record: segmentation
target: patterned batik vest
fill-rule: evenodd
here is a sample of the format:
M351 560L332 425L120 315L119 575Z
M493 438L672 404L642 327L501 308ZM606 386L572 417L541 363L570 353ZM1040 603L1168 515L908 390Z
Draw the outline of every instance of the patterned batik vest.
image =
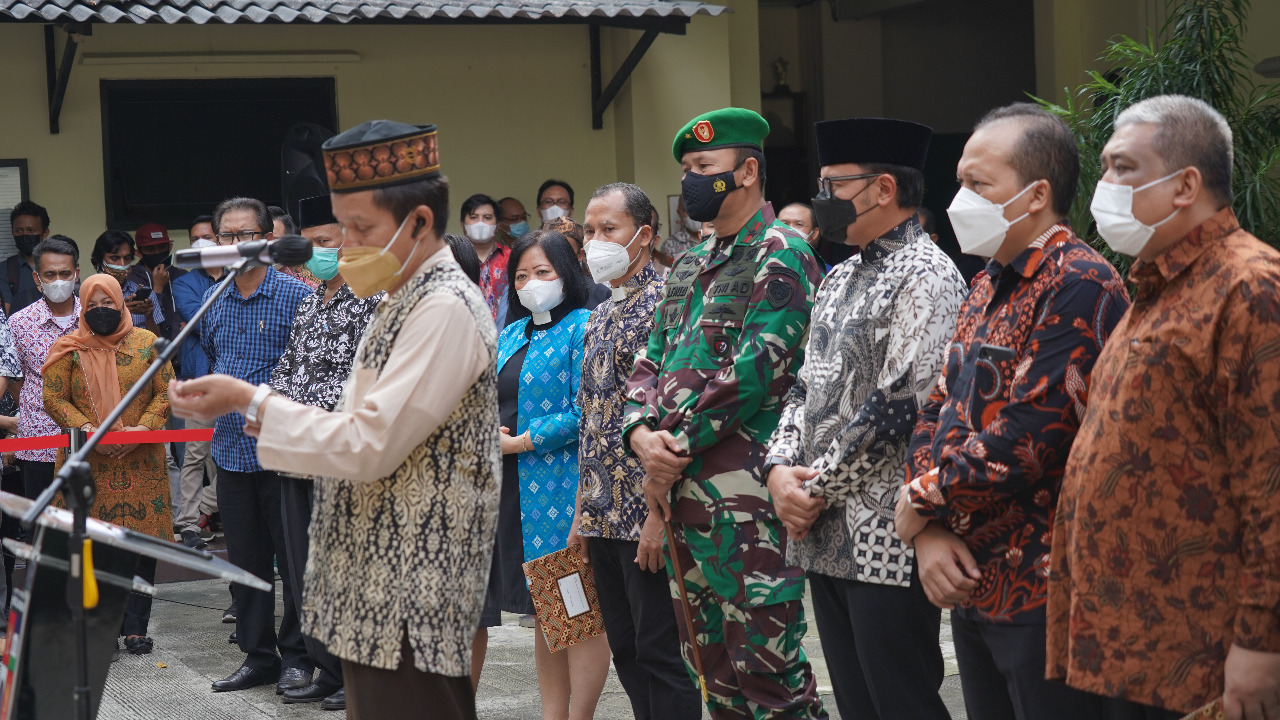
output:
M383 371L406 319L430 294L454 295L468 305L489 354L489 364L440 426L418 445L392 475L374 481L326 480L317 483L312 528L312 552L307 566L303 629L326 644L337 657L386 670L397 667L401 635L407 631L418 670L454 676L469 672L470 646L479 617L489 576L496 525L500 476L499 422L496 371L496 328L482 295L455 263L446 261L413 280L402 296L378 305L357 352L355 371ZM454 367L445 365L421 370L439 375L438 382L453 382ZM345 391L339 409L349 401Z

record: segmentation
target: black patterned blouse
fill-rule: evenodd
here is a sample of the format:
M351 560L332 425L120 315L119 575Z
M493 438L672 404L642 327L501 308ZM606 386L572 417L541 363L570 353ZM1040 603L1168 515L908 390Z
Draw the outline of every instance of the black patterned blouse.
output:
M291 333L289 344L272 374L269 385L277 392L301 404L333 410L349 376L359 342L378 302L383 298L382 293L366 299L358 299L345 283L327 304L323 301L328 283L323 283L298 306Z

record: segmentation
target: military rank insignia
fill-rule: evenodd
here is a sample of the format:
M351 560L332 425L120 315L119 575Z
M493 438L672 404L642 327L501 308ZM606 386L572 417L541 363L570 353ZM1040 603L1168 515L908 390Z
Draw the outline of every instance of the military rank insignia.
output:
M714 129L709 121L704 120L699 122L694 126L693 131L694 136L701 142L705 143L709 142L713 139L715 134Z

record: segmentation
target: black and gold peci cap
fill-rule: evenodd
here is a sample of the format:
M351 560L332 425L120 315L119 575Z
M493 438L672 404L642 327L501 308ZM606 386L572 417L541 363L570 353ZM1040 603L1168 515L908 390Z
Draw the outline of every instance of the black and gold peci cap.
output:
M333 224L337 222L332 213L332 202L329 194L299 200L298 227L304 229L324 225Z
M325 168L330 191L336 193L352 192L393 186L435 177L440 174L437 132L436 125L417 126L385 120L376 120L363 123L329 139L322 146Z
M888 164L909 167L923 171L932 134L930 127L914 122L888 118L853 118L823 121L814 124L819 166L846 164Z

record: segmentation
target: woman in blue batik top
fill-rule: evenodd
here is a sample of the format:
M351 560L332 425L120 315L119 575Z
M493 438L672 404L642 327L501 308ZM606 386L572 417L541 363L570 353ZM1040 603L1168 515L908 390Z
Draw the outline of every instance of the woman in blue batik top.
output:
M591 287L568 240L556 231L540 230L525 236L513 247L507 274L510 299L508 323L498 339L499 397L504 464L498 535L487 601L481 622L482 628L500 624L500 611L530 613L534 612L521 564L565 548L573 518L578 481L578 446L580 411L577 400L584 349L583 333L590 314L584 307ZM540 629L536 630L535 655L544 718L592 718L610 664L607 640L602 635L552 655Z

